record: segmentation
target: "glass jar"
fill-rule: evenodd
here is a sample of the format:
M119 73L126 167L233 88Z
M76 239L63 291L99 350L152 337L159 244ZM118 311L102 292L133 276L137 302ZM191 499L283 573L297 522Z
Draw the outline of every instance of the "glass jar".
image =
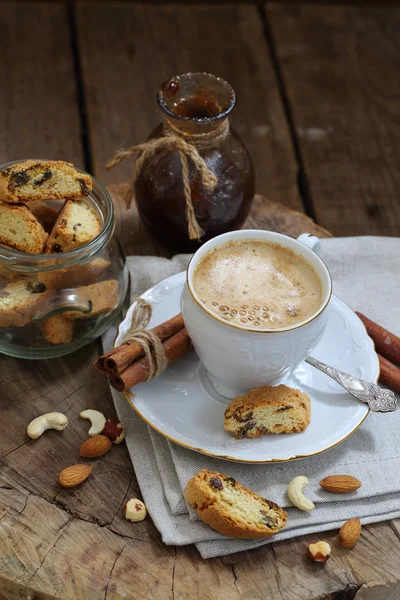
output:
M103 334L120 310L127 291L129 277L122 248L113 234L115 226L114 208L110 195L101 183L92 177L94 189L86 199L98 213L103 225L100 233L90 242L76 249L62 253L30 255L0 244L0 352L20 358L39 359L57 357L73 352ZM32 211L39 210L37 215L46 229L46 218L61 208L63 201L43 202L38 209L37 202L31 205ZM16 163L11 162L0 166L1 170Z
M137 175L135 186L135 195L139 213L144 224L154 238L174 252L193 252L203 243L213 237L231 230L238 229L243 225L249 213L255 190L254 168L249 154L239 136L229 125L228 118L236 103L236 94L227 82L215 76L204 73L189 73L172 78L164 84L157 95L158 103L164 114L164 124L160 124L147 139L154 140L165 136L166 128L196 148L208 167L217 178L217 184L213 191L207 191L200 181L193 162L189 160L191 197L197 221L204 233L200 240L189 240L181 161L178 152L173 149L154 152Z

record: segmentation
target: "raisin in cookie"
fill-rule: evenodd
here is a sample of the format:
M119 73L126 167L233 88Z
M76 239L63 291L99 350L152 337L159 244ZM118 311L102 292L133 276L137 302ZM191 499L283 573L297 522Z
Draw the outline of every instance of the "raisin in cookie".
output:
M0 203L0 243L14 249L31 254L37 254L41 253L48 236L42 226L36 218L25 205L12 205Z
M30 323L37 307L37 304L46 297L49 293L46 287L43 283L34 280L30 281L18 280L10 283L0 290L0 327L17 326L24 326Z
M282 384L275 387L267 386L250 390L246 396L234 398L225 411L224 424L224 429L232 434L237 438L253 438L266 434L295 433L303 431L309 424L311 411L309 396L300 391Z
M92 190L92 180L89 175L78 172L71 163L60 161L27 160L2 169L0 173L0 200L9 203L29 202L35 200L53 200L67 198L81 198L89 195Z
M67 200L61 210L46 244L46 253L50 253L65 252L79 247L89 242L101 232L102 226L100 218L94 209L85 200Z
M185 497L188 502L196 511L202 521L223 535L234 538L249 539L265 538L275 534L285 526L287 519L287 513L276 504L259 496L231 477L204 469L199 472L189 481L185 491Z

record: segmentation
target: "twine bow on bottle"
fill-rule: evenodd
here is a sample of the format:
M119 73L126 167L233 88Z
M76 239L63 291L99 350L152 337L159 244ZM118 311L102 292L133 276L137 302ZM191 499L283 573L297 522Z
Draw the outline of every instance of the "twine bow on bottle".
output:
M218 181L216 176L208 167L195 146L208 146L211 142L226 136L228 131L228 122L223 122L217 130L203 134L193 134L189 136L190 143L181 137L185 134L167 121L164 125L164 136L156 139L149 140L141 144L135 145L125 150L119 151L107 165L107 170L111 169L120 162L138 152L138 155L126 198L126 204L129 209L134 191L134 185L148 159L156 152L162 152L177 151L181 161L185 203L185 211L188 224L188 233L191 240L201 238L204 233L197 221L191 196L189 162L189 158L194 165L203 186L209 191L213 191Z
M161 340L154 332L146 329L152 315L152 308L150 304L142 298L137 298L135 306L132 315L130 328L123 339L123 343L130 343L137 342L142 348L149 365L149 372L147 380L157 378L166 368L168 363Z

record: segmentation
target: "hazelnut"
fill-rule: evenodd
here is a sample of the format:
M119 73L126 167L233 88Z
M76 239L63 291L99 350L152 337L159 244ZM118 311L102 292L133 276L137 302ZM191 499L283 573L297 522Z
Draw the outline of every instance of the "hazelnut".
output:
M331 549L330 545L326 542L322 541L316 541L318 542L313 542L309 544L307 548L308 555L311 559L316 562L323 562L327 561L331 553Z
M101 433L109 438L114 444L118 444L122 442L125 437L125 431L124 426L120 423L114 418L110 418L105 421L104 427Z
M124 515L127 520L134 522L138 522L144 520L147 514L147 510L145 505L140 499L132 498L125 503L124 510Z

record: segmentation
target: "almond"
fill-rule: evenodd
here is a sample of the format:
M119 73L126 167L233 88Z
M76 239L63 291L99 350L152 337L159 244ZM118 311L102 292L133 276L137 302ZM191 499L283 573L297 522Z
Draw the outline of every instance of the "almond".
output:
M345 523L340 530L338 536L340 545L346 548L352 548L357 542L360 536L361 532L361 524L359 518L353 518Z
M96 435L88 439L81 445L80 450L80 456L88 458L94 458L102 456L110 450L112 443L108 437L104 435Z
M320 486L327 491L335 493L347 493L352 492L356 490L361 486L361 482L353 476L347 475L334 475L323 478L319 483Z
M92 471L92 467L90 465L82 464L77 464L64 469L59 475L59 483L64 487L74 487L80 484L88 478Z

